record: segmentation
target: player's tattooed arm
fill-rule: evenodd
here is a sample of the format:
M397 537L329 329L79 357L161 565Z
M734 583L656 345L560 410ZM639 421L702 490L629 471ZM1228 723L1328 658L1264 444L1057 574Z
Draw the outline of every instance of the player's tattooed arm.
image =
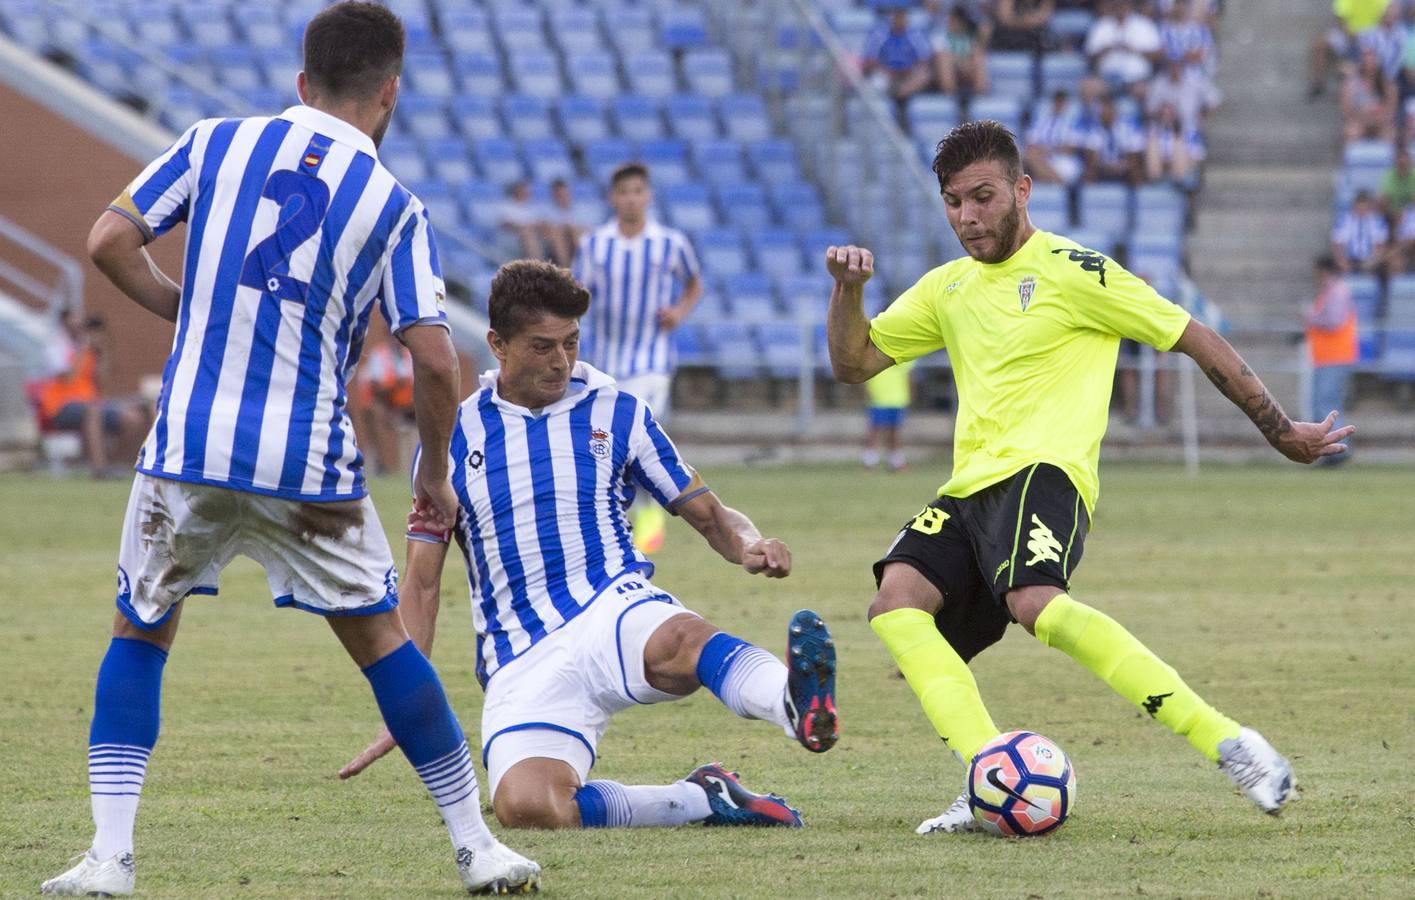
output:
M1173 349L1190 356L1218 389L1246 414L1271 445L1285 456L1297 462L1310 463L1321 457L1345 452L1346 446L1340 442L1355 431L1353 425L1334 430L1335 411L1320 423L1295 422L1288 417L1257 375L1241 358L1228 342L1209 327L1192 320Z

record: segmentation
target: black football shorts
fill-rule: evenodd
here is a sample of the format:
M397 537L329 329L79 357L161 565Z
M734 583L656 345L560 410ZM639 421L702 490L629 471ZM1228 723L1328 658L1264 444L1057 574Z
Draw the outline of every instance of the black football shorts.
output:
M943 605L936 618L939 630L965 661L1000 639L1012 619L1005 604L1006 593L1015 588L1033 585L1052 585L1069 591L1069 577L1079 563L1089 525L1088 510L1068 476L1056 466L1039 462L966 498L939 496L904 525L886 555L873 565L877 586L888 563L906 562L928 579L943 595Z

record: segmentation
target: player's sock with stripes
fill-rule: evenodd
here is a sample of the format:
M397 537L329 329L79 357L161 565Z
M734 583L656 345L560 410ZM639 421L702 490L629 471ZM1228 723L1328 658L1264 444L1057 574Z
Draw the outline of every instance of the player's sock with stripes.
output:
M496 843L481 814L478 782L466 740L433 667L410 640L397 649L362 670L371 687L388 730L430 792L446 824L455 848L486 849Z
M933 616L926 611L914 608L902 608L883 613L870 620L871 627L892 655L908 683L918 697L926 715L946 744L966 763L986 744L1000 733L983 703L974 678L968 666L938 630Z
M95 833L91 850L99 861L133 850L133 829L148 760L159 734L161 685L167 654L161 647L143 640L114 637L100 666L95 691L95 707L89 738L89 777Z
M582 828L676 826L701 821L711 815L711 809L706 793L700 786L682 780L666 786L625 785L611 781L596 780L585 783L576 793L575 798L579 808Z
M1241 728L1238 723L1220 713L1200 698L1177 673L1119 624L1104 614L1062 593L1051 599L1035 622L1035 635L1046 645L1063 651L1102 679L1123 697L1146 711L1172 731L1185 737L1189 743L1211 760L1217 762L1219 741L1237 736Z
M719 632L706 642L697 663L696 673L700 683L709 688L725 706L739 716L775 722L793 734L785 703L785 694L789 672L785 665L769 652L724 632Z

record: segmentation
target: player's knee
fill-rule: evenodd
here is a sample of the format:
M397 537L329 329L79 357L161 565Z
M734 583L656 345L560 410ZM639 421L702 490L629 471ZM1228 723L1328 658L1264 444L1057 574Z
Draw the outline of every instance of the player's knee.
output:
M1007 594L1006 600L1011 616L1030 634L1035 634L1035 623L1042 612L1055 596L1062 593L1061 589L1050 585L1036 585L1014 589Z
M547 792L531 792L515 790L506 790L504 786L496 792L493 802L493 809L497 819L504 827L522 829L553 829L576 828L580 826L578 807L572 797L560 798Z

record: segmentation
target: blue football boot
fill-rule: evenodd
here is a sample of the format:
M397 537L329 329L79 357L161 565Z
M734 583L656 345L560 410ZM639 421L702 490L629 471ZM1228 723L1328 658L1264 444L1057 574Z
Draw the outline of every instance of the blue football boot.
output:
M759 795L751 792L740 784L737 774L727 771L719 762L700 766L684 779L702 788L706 792L712 814L701 822L709 826L765 826L802 827L804 823L798 811L789 806L784 799L774 794Z
M786 662L789 672L786 693L786 710L795 737L808 751L825 752L835 745L839 736L839 724L834 698L836 655L833 639L821 616L810 610L800 610L793 616L788 631Z

